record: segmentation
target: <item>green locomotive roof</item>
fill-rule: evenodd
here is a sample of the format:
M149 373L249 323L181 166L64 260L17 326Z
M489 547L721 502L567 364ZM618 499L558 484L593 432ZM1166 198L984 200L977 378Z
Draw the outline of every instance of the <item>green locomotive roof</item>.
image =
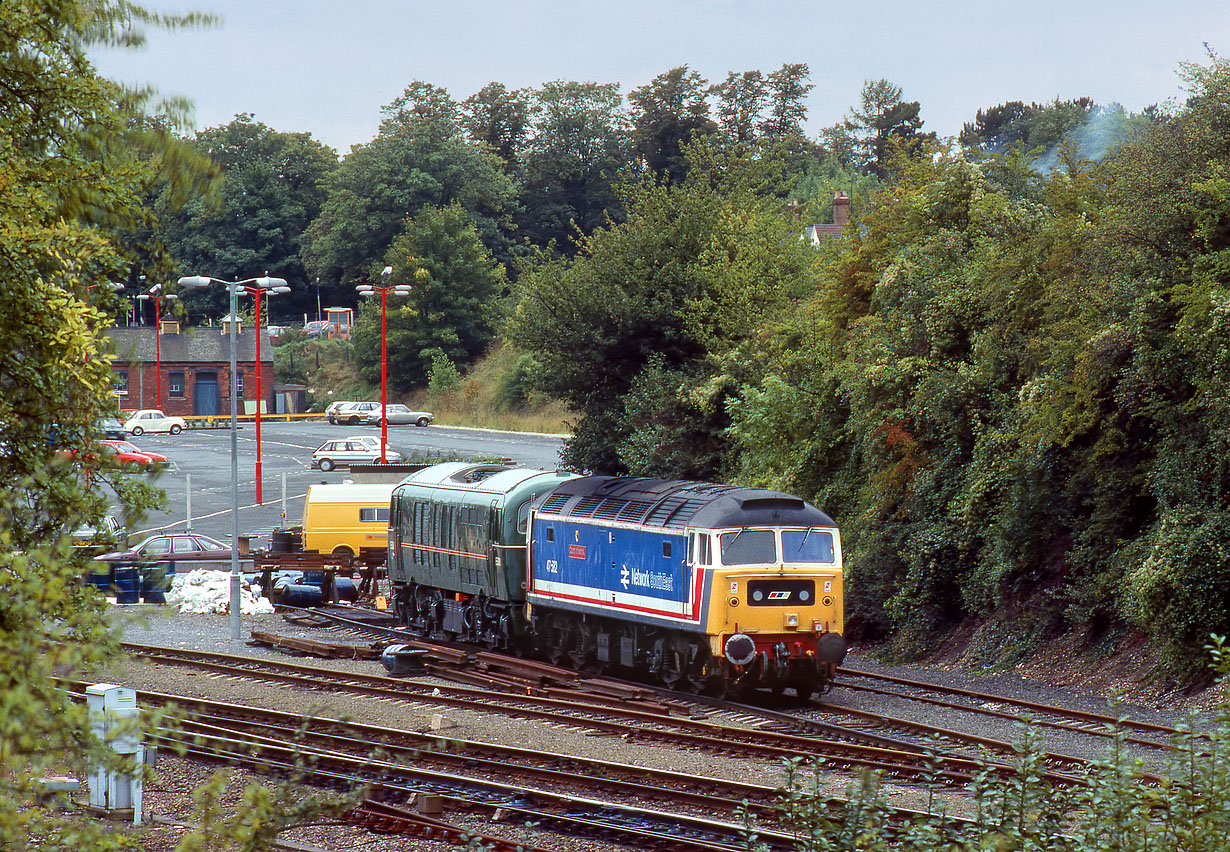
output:
M574 475L570 474L500 464L465 462L449 462L430 466L410 474L399 482L395 493L406 494L421 489L437 494L441 491L458 491L458 499L464 500L463 494L483 494L485 501L489 501L492 495L499 495L506 499L517 494L527 483L534 491L539 492Z
M712 529L761 525L786 526L836 526L831 518L814 506L799 498L782 492L761 488L690 481L591 476L572 479L558 486L538 502L538 514L571 518L589 518L673 529L696 527Z

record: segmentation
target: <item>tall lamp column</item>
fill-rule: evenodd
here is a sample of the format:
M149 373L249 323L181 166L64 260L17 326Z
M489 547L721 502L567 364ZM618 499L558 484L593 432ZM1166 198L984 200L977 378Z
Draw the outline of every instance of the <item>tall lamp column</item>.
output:
M242 290L255 297L256 353L256 401L255 424L256 432L255 495L257 504L263 504L263 480L261 434L261 408L263 403L261 354L262 324L262 294L271 295L290 292L289 285L267 287L240 286Z
M231 320L230 333L231 454L232 492L232 533L230 595L230 608L231 639L236 640L241 639L241 587L242 579L239 569L238 547L239 549L237 418L237 341L236 332L239 289L250 285L264 289L287 287L286 280L267 276L232 282L205 276L189 276L178 279L181 286L204 287L212 283L226 285L229 291Z
M392 273L392 266L386 266L382 273L380 285L363 284L356 287L357 292L363 296L371 296L379 293L381 300L381 412L380 416L381 430L380 464L386 464L387 432L387 297L390 293L396 296L405 296L410 294L410 285L390 285L389 280Z

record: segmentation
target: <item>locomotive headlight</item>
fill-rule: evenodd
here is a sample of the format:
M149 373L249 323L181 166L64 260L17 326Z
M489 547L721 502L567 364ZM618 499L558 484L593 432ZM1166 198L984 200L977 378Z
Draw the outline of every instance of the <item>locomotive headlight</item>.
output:
M785 623L787 627L792 627L797 628L799 621L797 614L787 614L785 617Z

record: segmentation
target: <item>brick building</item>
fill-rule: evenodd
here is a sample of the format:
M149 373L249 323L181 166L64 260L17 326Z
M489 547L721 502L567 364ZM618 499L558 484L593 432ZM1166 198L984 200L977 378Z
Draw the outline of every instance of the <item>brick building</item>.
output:
M230 415L230 343L229 326L225 320L221 326L181 328L178 321L163 319L160 335L152 325L111 328L107 333L114 346L115 358L113 365L120 408L134 410L159 408L169 415L188 416ZM258 333L239 324L236 335L236 356L237 390L240 414L255 414L257 401L256 347ZM260 346L260 393L263 398L262 413L275 411L273 349L266 330L262 328ZM161 399L158 398L159 369L161 373Z

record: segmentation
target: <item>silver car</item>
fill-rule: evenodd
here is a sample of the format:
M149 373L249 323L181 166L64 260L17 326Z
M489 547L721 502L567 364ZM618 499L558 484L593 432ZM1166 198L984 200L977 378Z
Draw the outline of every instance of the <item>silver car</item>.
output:
M312 459L312 467L327 472L339 466L348 466L356 464L378 464L381 456L379 439L367 436L352 436L352 437L327 441L314 451ZM386 444L385 459L386 463L399 463L402 458L399 452L389 449Z
M332 405L325 410L329 422L333 424L358 425L364 421L364 415L371 410L378 409L381 405L377 402L343 402Z
M434 413L414 410L403 404L388 404L383 411L389 425L414 425L425 427L434 420ZM375 408L365 411L363 417L363 422L372 425L381 425L381 410L379 404Z

